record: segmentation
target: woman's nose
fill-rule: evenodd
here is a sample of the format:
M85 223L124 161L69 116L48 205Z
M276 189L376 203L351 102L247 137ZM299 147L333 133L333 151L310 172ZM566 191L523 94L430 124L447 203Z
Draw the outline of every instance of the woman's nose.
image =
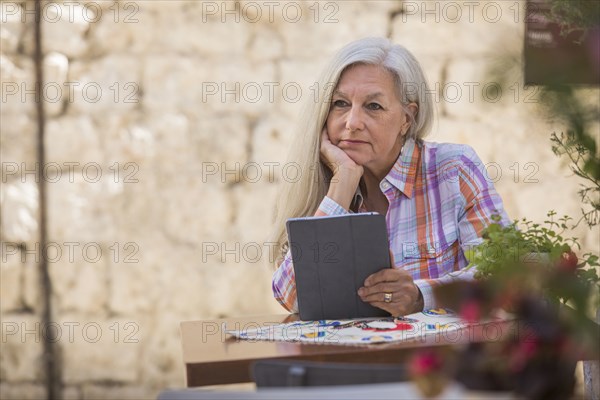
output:
M346 129L351 131L362 130L364 127L364 122L363 118L362 109L356 106L352 106L347 115L346 124Z

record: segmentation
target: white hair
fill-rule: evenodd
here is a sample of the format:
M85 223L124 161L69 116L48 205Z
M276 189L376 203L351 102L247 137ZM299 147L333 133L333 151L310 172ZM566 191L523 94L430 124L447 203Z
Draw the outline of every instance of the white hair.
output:
M280 263L286 250L288 241L285 225L288 218L313 216L327 192L332 174L328 167L320 161L320 137L329 112L332 95L343 72L351 66L358 64L378 65L392 73L396 86L396 92L404 110L412 120L406 136L416 139L424 137L429 131L433 123L433 103L426 79L419 63L413 55L403 46L393 44L389 39L372 37L361 39L350 43L337 52L320 76L318 83L319 93L318 101L309 101L305 106L288 159L288 163L294 163L301 171L300 177L293 182L284 179L278 201L273 238L278 243L279 255L276 259L276 265ZM414 102L418 107L416 115L412 114L406 106Z

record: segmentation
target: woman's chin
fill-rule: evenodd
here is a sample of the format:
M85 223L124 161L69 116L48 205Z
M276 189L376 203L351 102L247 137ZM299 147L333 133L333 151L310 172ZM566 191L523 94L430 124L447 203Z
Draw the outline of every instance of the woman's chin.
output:
M364 166L368 161L366 157L364 155L357 151L344 149L344 151L352 161L354 161L357 165Z

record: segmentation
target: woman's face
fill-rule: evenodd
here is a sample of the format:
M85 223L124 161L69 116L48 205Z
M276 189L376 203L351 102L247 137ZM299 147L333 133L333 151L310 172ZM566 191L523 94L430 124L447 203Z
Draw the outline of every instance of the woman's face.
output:
M393 74L381 67L373 65L358 64L350 67L343 72L332 97L332 101L326 124L329 137L332 143L340 148L355 162L376 174L387 173L396 161L404 141L404 137L410 125L410 120L404 111L396 94ZM416 105L410 104L411 111L416 111Z

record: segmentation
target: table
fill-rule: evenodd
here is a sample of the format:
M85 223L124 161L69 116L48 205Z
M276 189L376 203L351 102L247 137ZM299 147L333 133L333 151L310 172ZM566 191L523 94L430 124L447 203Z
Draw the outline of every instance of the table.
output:
M335 362L376 363L399 363L405 361L418 348L437 346L463 345L473 341L493 341L507 338L518 333L518 324L511 322L492 322L487 324L470 326L464 329L443 334L426 336L423 340L407 342L355 346L310 344L291 342L259 341L240 340L225 334L225 329L247 329L299 320L297 314L286 314L254 317L231 318L214 320L181 322L183 357L186 373L186 383L188 387L249 382L251 381L250 366L255 361L269 359L288 359Z

